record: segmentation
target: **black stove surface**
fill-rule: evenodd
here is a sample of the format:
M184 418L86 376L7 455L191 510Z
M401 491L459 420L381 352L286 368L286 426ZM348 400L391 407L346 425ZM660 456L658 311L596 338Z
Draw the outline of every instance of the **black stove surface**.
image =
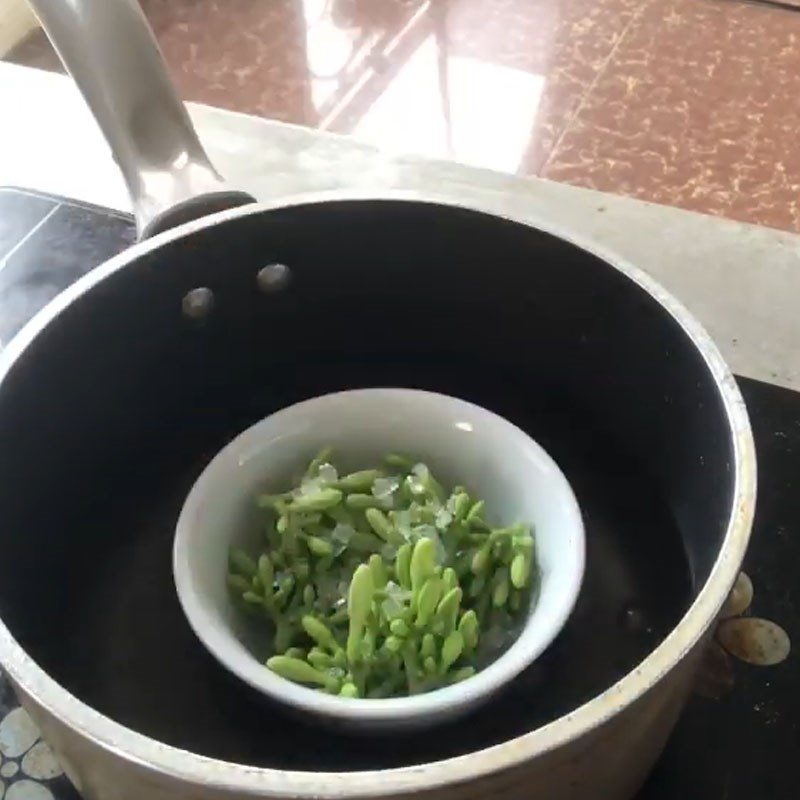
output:
M796 652L779 666L762 668L731 661L733 672L720 677L716 700L694 694L653 775L639 795L639 800L789 800L797 795L800 749L800 671ZM70 200L0 187L0 350L31 316L68 285L136 240L132 217ZM755 528L745 567L755 586L755 599L748 614L777 621L795 642L800 641L800 393L748 379L738 379L751 417L758 452L759 492ZM41 758L42 747L26 727L26 720L4 678L0 673L0 794L16 783L36 784L17 787L20 798L24 796L75 800L76 794L54 763Z
M131 216L62 199L11 189L0 188L0 347L7 343L31 316L66 287L105 260L124 249L135 241L135 230Z

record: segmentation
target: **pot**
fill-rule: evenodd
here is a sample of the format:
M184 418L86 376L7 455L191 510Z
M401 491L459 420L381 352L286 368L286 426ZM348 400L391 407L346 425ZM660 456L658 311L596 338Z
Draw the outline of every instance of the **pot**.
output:
M675 299L636 268L564 231L538 228L425 196L314 196L266 205L228 187L210 164L170 84L142 14L133 0L36 1L32 3L102 126L131 191L142 241L81 279L41 311L0 355L0 506L5 514L0 533L0 663L82 795L100 800L258 798L547 798L623 800L635 794L661 750L691 686L693 669L744 557L756 499L754 449L744 405L731 375L708 336ZM170 553L177 514L193 481L219 449L252 422L297 401L338 389L401 385L456 395L500 414L524 429L556 459L575 491L586 523L587 575L573 617L548 651L484 711L427 733L366 737L326 733L255 700L202 650L181 614L170 575Z

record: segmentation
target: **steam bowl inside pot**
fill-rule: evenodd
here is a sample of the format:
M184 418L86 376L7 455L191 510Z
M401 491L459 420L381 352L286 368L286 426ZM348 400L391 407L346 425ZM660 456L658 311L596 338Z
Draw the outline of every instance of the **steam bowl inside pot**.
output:
M576 499L562 472L546 452L521 430L500 417L477 406L443 395L404 389L370 389L326 395L281 410L244 431L212 460L190 491L178 521L174 547L174 577L182 608L197 636L222 665L258 691L302 711L353 728L394 730L433 724L462 714L487 700L538 657L563 627L577 599L584 570L584 530ZM285 489L311 454L330 443L343 467L354 470L378 463L386 451L402 451L424 460L448 485L463 484L485 500L490 524L503 526L522 521L533 525L540 581L518 639L500 656L466 681L423 694L385 699L349 699L325 694L282 679L263 665L264 643L257 640L234 604L225 582L228 549L233 546L254 550L263 535L253 499L261 492Z

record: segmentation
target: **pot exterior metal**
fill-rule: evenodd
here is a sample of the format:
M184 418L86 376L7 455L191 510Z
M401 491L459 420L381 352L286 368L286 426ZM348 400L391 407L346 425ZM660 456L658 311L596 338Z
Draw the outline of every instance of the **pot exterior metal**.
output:
M691 679L704 642L700 642L667 676L630 706L618 708L606 721L586 735L511 768L501 770L464 784L455 766L440 784L411 793L386 792L379 777L365 776L363 799L400 800L481 800L488 797L505 800L533 797L551 800L629 800L639 789L660 754L679 715L691 686ZM277 772L273 781L265 776L261 790L246 791L217 784L211 761L206 781L194 781L141 765L87 737L55 717L21 687L15 686L20 700L60 759L67 775L86 800L225 800L266 797L289 800L296 795L282 788ZM325 797L344 797L333 780ZM614 707L613 689L603 700ZM425 765L413 769L425 772Z
M720 395L734 454L731 466L735 481L727 531L709 575L683 619L662 644L633 671L598 697L544 727L491 748L450 759L406 768L367 772L297 772L241 766L179 750L125 728L85 706L42 671L0 622L0 655L23 703L63 762L69 777L87 798L101 800L212 798L411 798L541 797L545 798L626 800L637 790L660 753L684 703L698 655L738 571L748 539L754 506L755 472L753 444L743 403L731 375L705 333L674 299L635 268L603 253L603 260L645 290L674 317L701 354ZM70 307L83 293L132 265L162 253L171 243L179 244L205 231L210 237L216 225L241 222L262 231L265 207L235 209L206 220L197 221L138 246L104 266L58 298L7 349L0 360L0 378L36 339L38 332ZM567 243L572 237L556 232Z

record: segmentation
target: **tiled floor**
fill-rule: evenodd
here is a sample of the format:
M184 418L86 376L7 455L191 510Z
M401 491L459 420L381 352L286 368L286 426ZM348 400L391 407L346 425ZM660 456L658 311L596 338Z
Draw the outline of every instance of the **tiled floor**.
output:
M743 0L142 0L180 89L187 99L355 135L388 147L577 184L800 232L800 12ZM55 69L57 60L40 33L11 55L20 62Z
M587 96L543 171L547 177L731 217L800 231L800 28L800 13L730 2L687 0L666 0L645 6Z

